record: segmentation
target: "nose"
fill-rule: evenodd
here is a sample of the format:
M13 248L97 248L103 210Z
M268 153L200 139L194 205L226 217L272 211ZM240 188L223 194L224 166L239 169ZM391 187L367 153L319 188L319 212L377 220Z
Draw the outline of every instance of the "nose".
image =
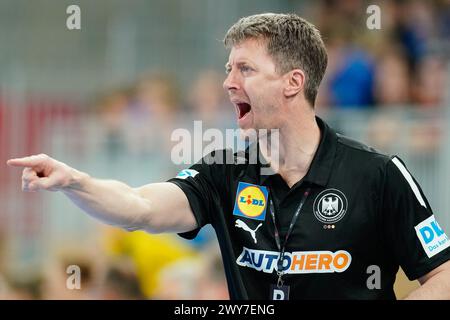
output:
M230 71L232 72L229 72L226 78L223 83L223 88L227 91L234 89L239 89L239 83L234 71Z

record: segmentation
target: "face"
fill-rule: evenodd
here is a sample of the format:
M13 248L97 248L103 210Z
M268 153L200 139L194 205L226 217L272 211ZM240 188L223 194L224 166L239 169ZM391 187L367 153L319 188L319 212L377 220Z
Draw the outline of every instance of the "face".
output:
M283 95L283 89L285 78L277 73L274 61L267 52L265 43L254 39L248 39L234 46L231 50L228 62L226 65L227 77L223 83L224 89L228 92L230 100L234 106L236 111L238 124L242 130L255 129L268 129L279 128L281 121L282 113L280 109Z

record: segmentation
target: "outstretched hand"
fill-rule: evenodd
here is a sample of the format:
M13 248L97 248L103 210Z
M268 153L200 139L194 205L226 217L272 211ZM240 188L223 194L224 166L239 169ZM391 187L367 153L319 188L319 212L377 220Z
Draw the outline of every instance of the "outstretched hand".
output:
M23 167L22 180L22 191L33 192L41 190L57 191L70 184L71 178L71 168L63 163L56 160L44 154L40 154L21 158L17 158L8 160L6 165L17 167Z

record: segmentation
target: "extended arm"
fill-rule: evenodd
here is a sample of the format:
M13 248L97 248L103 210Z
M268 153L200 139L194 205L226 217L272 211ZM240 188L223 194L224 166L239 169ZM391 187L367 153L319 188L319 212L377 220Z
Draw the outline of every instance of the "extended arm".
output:
M172 232L183 232L192 230L197 227L197 223L192 212L188 201L183 191L174 184L166 182L148 184L138 188L133 188L121 182L113 180L103 180L94 178L44 154L8 160L7 164L11 166L23 167L22 182L22 187L24 191L34 192L39 190L60 191L81 209L93 217L98 219L105 223L129 230L136 230L141 229L151 233Z

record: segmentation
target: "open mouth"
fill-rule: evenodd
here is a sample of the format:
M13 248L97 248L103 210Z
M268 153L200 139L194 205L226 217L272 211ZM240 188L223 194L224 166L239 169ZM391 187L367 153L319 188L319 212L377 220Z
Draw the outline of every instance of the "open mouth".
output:
M241 119L248 113L249 113L251 109L251 105L247 103L238 103L236 104L238 111L238 118Z

